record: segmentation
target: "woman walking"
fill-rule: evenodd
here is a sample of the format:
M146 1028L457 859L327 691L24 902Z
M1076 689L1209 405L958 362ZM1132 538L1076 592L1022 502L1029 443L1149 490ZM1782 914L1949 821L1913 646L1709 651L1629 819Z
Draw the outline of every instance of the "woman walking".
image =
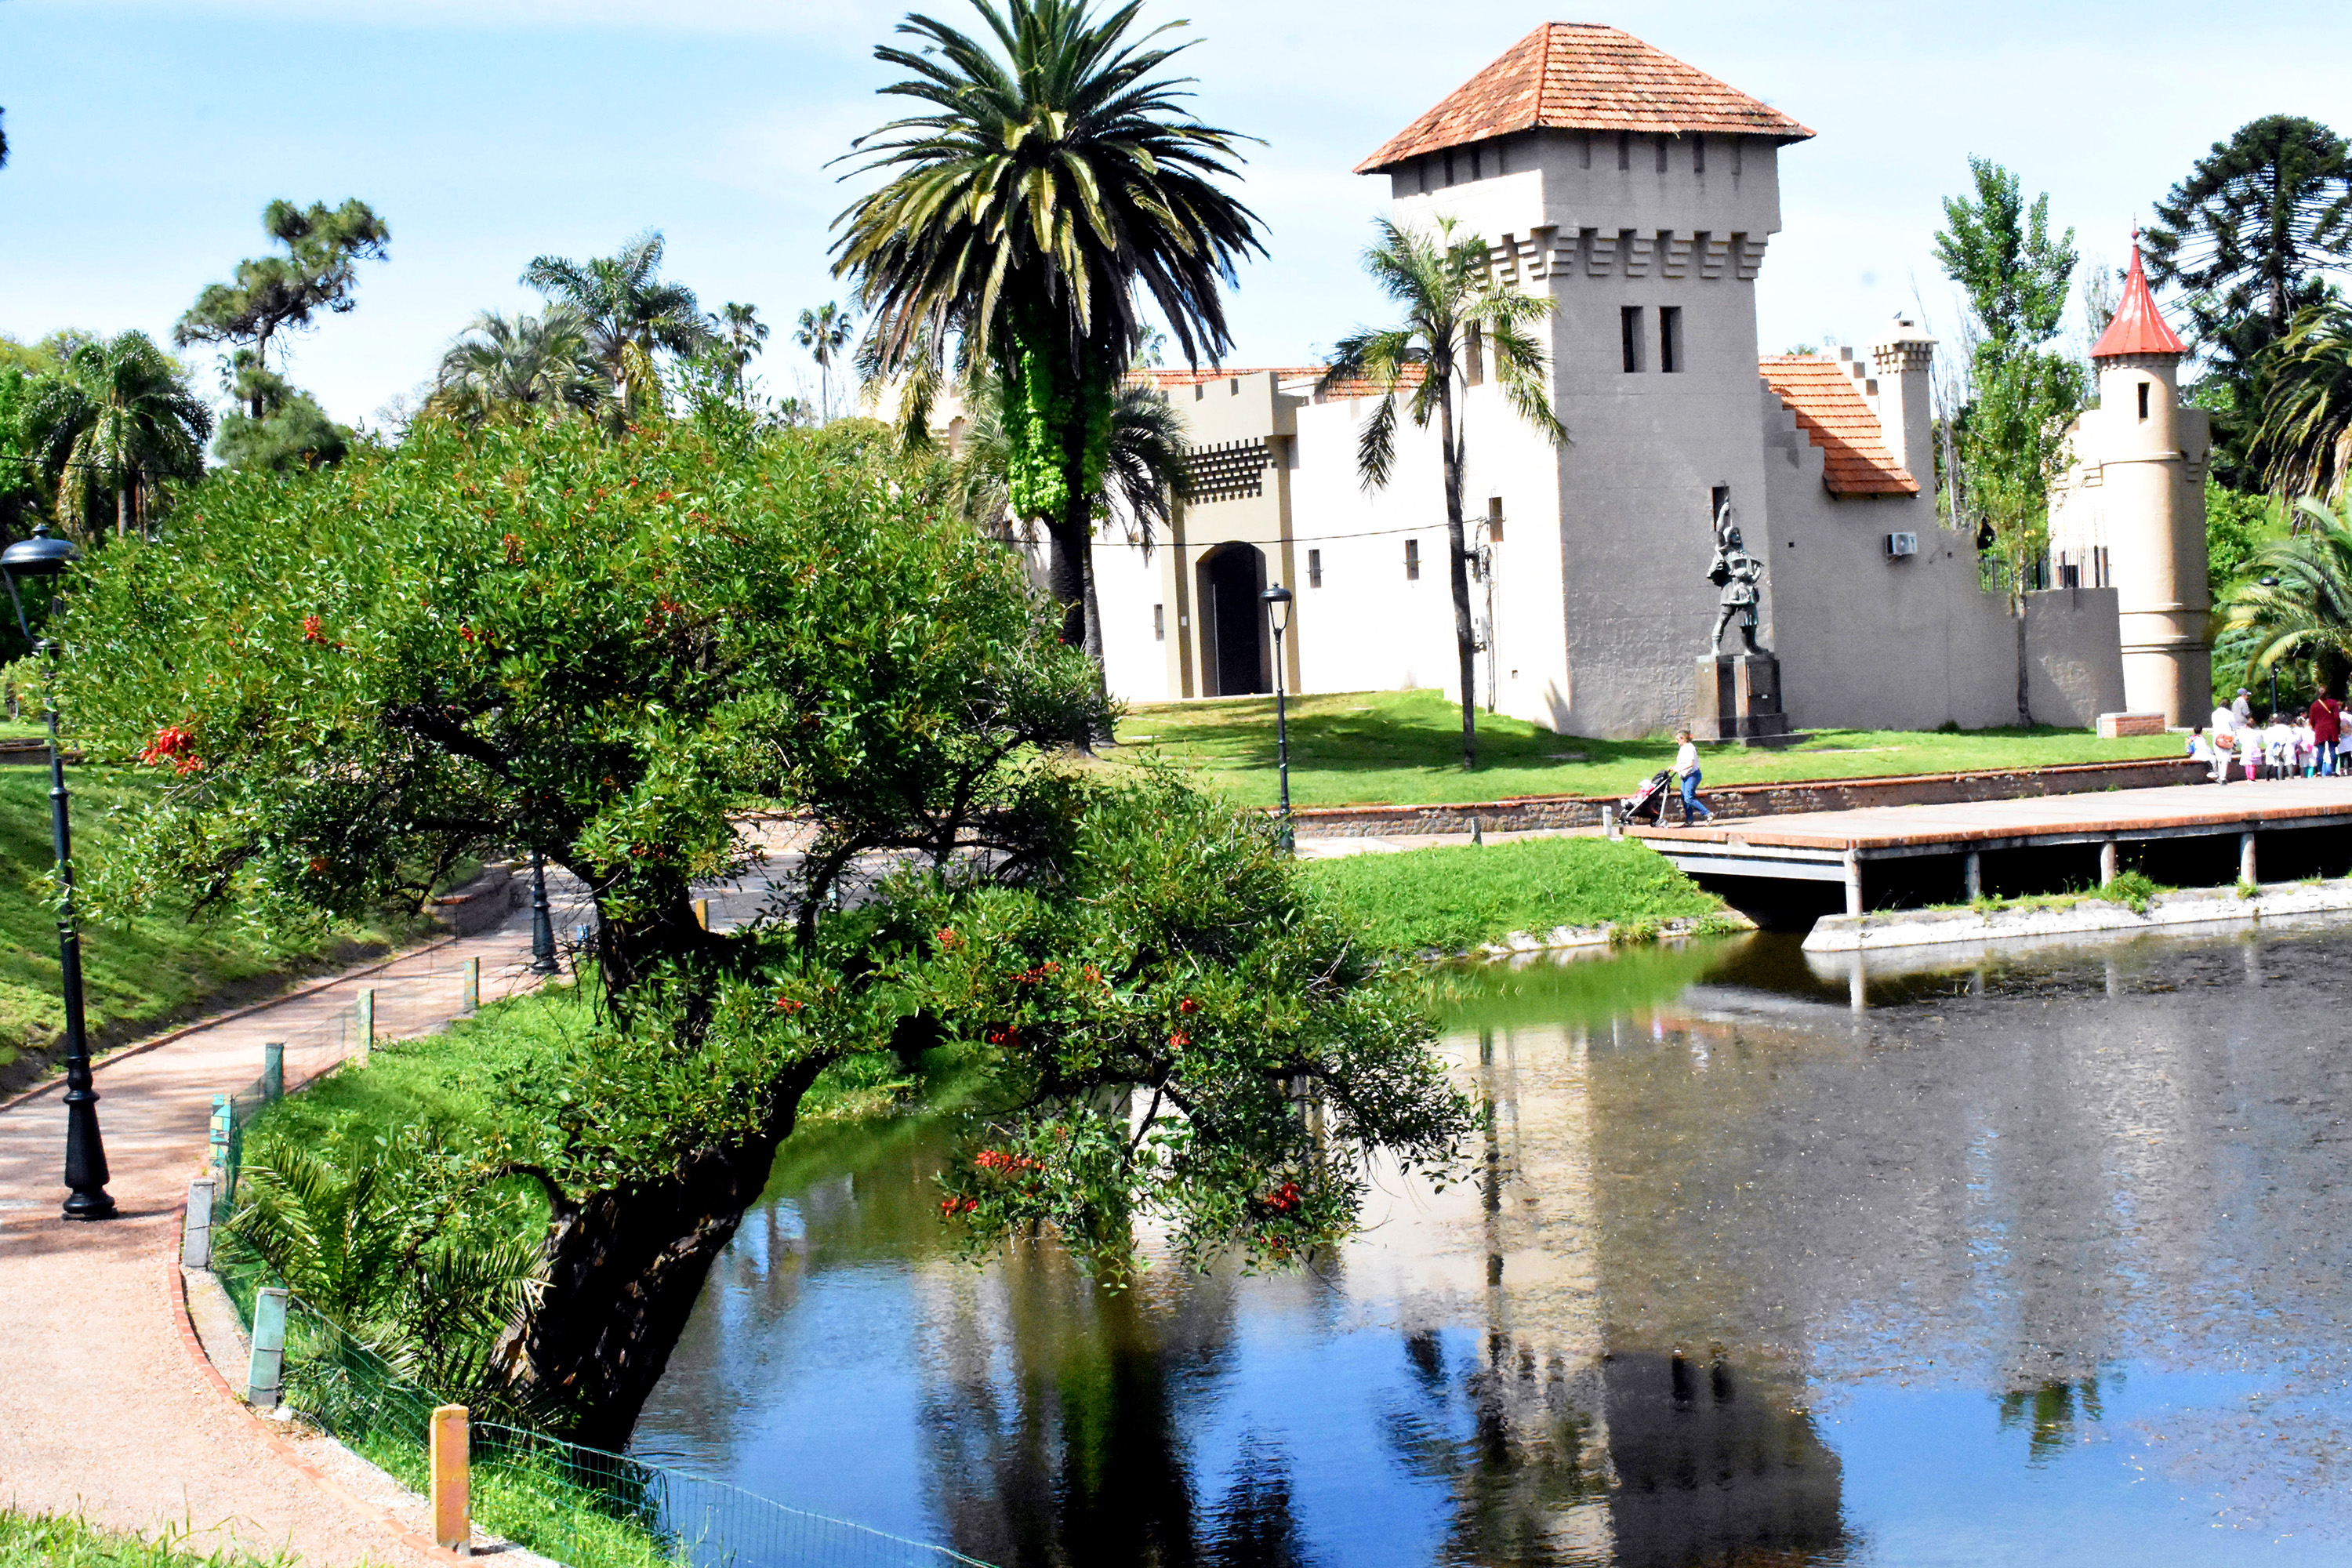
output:
M1701 779L1701 767L1692 731L1685 730L1678 733L1679 745L1672 771L1679 784L1682 807L1682 826L1689 826L1695 818L1711 818L1713 813L1697 799L1697 791Z

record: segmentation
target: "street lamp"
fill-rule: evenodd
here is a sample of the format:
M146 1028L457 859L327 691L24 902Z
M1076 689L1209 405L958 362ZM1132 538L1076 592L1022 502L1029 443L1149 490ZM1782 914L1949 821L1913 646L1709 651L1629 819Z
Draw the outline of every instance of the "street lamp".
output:
M2270 670L2270 699L2269 707L2272 721L2276 722L2278 709L2276 663L2273 659ZM2274 574L2259 578L2260 584L2267 588L2276 588L2281 585L2281 581Z
M1267 611L1275 640L1274 662L1277 703L1277 761L1280 794L1280 842L1285 854L1293 853L1295 847L1287 774L1286 723L1283 641L1294 597L1286 587L1277 584L1265 589L1261 595Z
M96 1108L100 1097L95 1089L87 1043L79 948L73 910L68 794L63 773L55 688L56 642L46 636L35 649L47 657L50 668L45 703L50 763L53 847L60 890L58 924L66 1027L68 1131L64 1181L70 1193L62 1208L68 1220L101 1220L113 1216L117 1205L106 1191L109 1173ZM20 628L28 645L33 642L17 584L17 577L55 579L81 553L71 542L51 537L45 523L30 538L12 544L0 553L0 578L4 578Z
M543 855L534 847L531 856L532 887L532 956L529 972L542 975L552 975L560 971L545 882Z

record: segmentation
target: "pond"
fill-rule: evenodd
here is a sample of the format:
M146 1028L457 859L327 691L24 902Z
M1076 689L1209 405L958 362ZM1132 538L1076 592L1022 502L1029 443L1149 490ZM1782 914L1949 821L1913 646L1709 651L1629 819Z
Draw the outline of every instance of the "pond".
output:
M716 1271L637 1433L635 1450L800 1506L1013 1565L1566 1564L2352 1563L2352 1310L2346 1118L2352 1068L2352 935L2319 932L2062 948L1883 976L1816 970L1788 939L1767 936L1463 973L1444 1044L1463 1084L1494 1111L1470 1181L1443 1191L1384 1181L1362 1237L1306 1274L1188 1276L1170 1266L1112 1295L1050 1256L969 1267L947 1256L935 1215L944 1131L924 1123L798 1141Z

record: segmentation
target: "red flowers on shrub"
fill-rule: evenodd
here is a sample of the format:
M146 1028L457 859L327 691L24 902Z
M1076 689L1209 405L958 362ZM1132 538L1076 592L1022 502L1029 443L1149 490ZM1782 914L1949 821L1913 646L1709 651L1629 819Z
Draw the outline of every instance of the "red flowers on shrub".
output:
M1180 1048L1188 1046L1191 1042L1189 1035L1181 1030L1171 1032L1168 1037L1170 1045Z
M302 638L305 643L320 644L327 642L321 617L313 614L305 616L301 623Z
M990 1149L979 1152L974 1157L974 1164L982 1169L1013 1171L1034 1171L1041 1168L1038 1162L1032 1158L1014 1154L1003 1151Z
M1196 999L1187 996L1180 1001L1178 1009L1181 1014L1190 1015L1198 1012L1200 1005Z
M805 1004L785 995L779 995L775 1000L775 1007L779 1012L794 1013L803 1009Z
M192 754L194 738L191 731L183 726L174 725L159 729L154 739L141 753L140 760L144 765L154 766L169 763L176 773L184 775L203 767L203 762Z
M938 946L944 951L951 951L961 944L962 940L951 927L942 927L935 934L935 941Z
M940 1207L942 1215L951 1216L960 1213L969 1213L977 1209L978 1204L976 1199L966 1197L960 1198L951 1196L941 1201Z
M509 532L502 535L501 542L506 563L511 566L522 563L524 548L522 540L516 534Z
M1295 1183L1286 1183L1265 1199L1267 1205L1277 1212L1287 1213L1294 1211L1298 1207L1300 1200L1299 1189Z

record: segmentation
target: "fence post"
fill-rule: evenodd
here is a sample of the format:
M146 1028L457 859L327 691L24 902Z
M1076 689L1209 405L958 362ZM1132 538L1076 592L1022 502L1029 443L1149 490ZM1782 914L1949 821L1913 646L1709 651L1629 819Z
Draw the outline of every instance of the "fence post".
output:
M285 1288L265 1287L257 1292L253 1315L247 1395L249 1404L257 1409L274 1409L279 1403L289 1293Z
M445 1550L462 1551L470 1543L469 1493L469 1433L467 1406L452 1405L436 1407L432 1414L429 1433L430 1504L435 1542Z
M263 1089L265 1100L273 1101L283 1097L285 1092L284 1064L285 1042L268 1042L264 1046Z
M362 1067L369 1061L375 1037L375 987L366 987L359 990L355 1005L355 1030L357 1037L356 1058Z
M477 956L467 958L465 962L463 974L463 1011L470 1015L478 1009L480 994L480 958Z
M186 1268L209 1269L211 1247L210 1237L216 1183L207 1177L191 1181L184 1219L182 1264Z
M231 1114L230 1097L224 1092L214 1095L212 1115L208 1135L208 1157L210 1167L216 1176L226 1178L227 1167L227 1152Z

